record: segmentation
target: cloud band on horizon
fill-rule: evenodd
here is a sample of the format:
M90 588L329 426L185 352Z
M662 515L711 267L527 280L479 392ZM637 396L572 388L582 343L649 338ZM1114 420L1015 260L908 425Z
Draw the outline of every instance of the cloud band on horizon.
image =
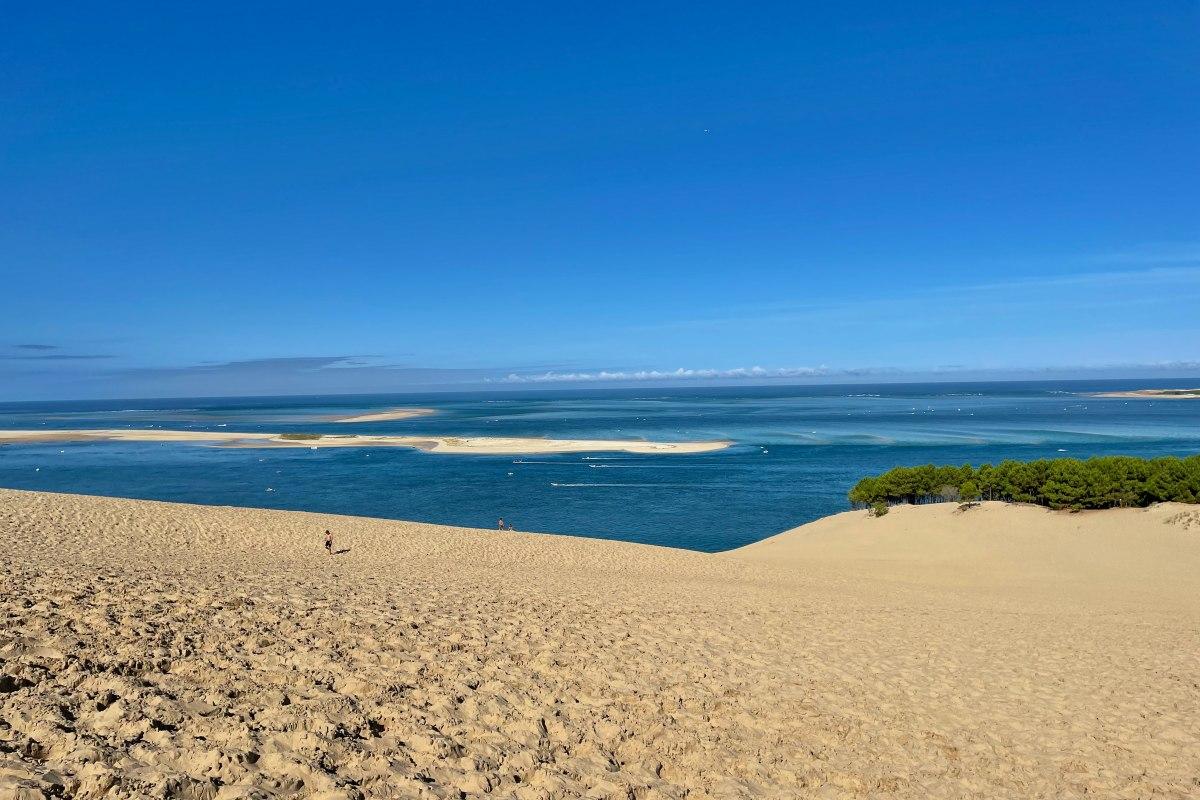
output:
M874 376L895 378L901 376L944 376L958 374L969 376L993 374L1026 375L1051 375L1083 372L1136 371L1156 372L1167 371L1200 371L1200 361L1168 361L1159 363L1050 366L1004 367L949 365L922 368L874 367L850 368L806 367L764 368L759 366L724 369L703 368L699 369L680 368L673 370L610 370L570 372L547 372L532 374L510 373L498 381L487 379L487 383L524 384L677 381L731 380L737 381L824 378L858 378Z

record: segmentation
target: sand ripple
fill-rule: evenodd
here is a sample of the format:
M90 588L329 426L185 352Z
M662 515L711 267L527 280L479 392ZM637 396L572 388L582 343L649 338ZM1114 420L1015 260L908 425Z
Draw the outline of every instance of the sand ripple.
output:
M1188 797L1200 792L1200 635L1185 595L1084 605L1069 591L1035 596L917 582L903 569L865 583L850 556L804 565L804 533L785 555L708 555L618 543L297 513L190 506L0 490L0 787L0 797L636 798L837 797ZM332 527L341 554L330 560L321 553L320 533ZM1154 516L1168 540L1196 535Z

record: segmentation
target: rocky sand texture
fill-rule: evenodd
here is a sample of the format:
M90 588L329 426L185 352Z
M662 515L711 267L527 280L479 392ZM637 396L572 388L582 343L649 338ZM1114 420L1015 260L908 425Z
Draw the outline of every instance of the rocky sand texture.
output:
M1184 506L1072 515L990 503L960 514L953 505L898 509L882 519L842 514L738 551L716 555L568 537L460 529L393 521L0 490L0 798L476 798L1131 797L1200 797L1200 512ZM322 551L325 528L333 530L336 556Z

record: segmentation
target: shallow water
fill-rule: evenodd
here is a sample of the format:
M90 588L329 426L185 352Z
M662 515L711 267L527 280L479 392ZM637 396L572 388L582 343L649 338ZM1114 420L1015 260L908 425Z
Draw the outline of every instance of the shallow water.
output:
M398 448L298 449L234 449L163 443L55 443L0 446L0 486L188 502L333 512L491 528L501 516L521 530L576 534L711 551L734 548L847 507L845 493L861 476L901 465L1112 454L1187 455L1200 451L1200 400L1145 400L1092 398L1090 392L1151 386L1190 387L1195 381L1060 382L593 390L565 392L158 400L0 404L0 429L137 428L250 431L625 438L672 440L730 439L736 444L722 452L676 456L586 454L521 456L438 455ZM339 425L328 419L402 405L436 407L438 415L397 421Z

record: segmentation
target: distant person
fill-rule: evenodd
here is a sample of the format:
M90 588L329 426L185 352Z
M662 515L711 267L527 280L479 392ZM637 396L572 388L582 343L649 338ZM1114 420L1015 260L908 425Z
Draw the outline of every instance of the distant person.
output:
M498 521L497 529L502 531L507 529L505 521L502 517Z
M329 556L332 556L333 552L333 539L331 531L327 529L325 532L325 539L324 546Z

